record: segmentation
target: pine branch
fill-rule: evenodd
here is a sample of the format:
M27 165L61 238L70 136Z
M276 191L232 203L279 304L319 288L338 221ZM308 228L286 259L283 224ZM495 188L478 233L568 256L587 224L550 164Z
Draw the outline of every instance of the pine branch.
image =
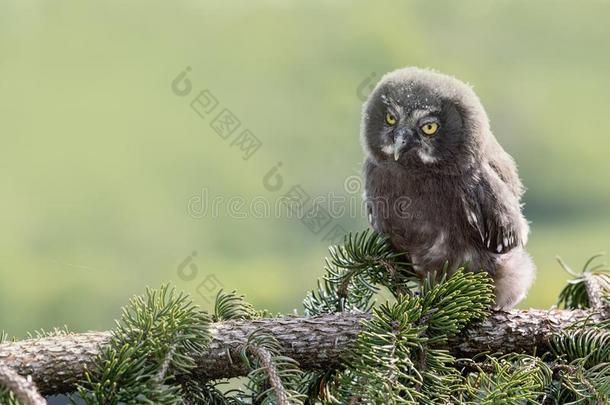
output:
M201 311L183 294L176 295L167 285L130 300L114 331L78 335L40 332L36 337L22 342L0 343L0 360L10 372L28 376L24 381L34 381L45 394L77 391L86 402L113 404L139 402L167 404L301 404L320 400L335 403L397 403L417 401L424 404L447 403L485 403L535 401L579 401L592 397L602 401L610 395L609 329L610 325L610 279L603 265L593 265L596 256L586 263L580 275L559 261L574 278L561 294L560 301L567 309L502 312L488 312L493 299L493 284L488 274L445 270L422 277L414 272L404 255L395 253L386 239L367 231L347 236L343 245L332 246L324 277L304 301L307 317L271 317L267 311L257 311L235 292L219 292L212 316ZM246 389L225 393L218 389L219 379L248 375ZM387 288L395 300L379 306L374 303L380 288ZM2 394L12 404L18 392ZM464 361L470 362L471 371L459 370Z
M11 392L21 405L44 405L46 402L43 397L39 394L35 385L30 378L27 378L20 375L13 369L0 364L0 387L7 389Z
M325 369L339 366L341 360L361 330L361 322L370 319L370 313L344 313L309 317L292 317L246 320L234 320L212 323L209 328L213 340L203 352L193 354L196 365L194 372L199 377L209 379L225 378L247 375L250 370L240 359L239 348L246 343L250 334L259 329L263 332L275 337L283 349L282 355L295 359L304 370ZM534 353L539 356L549 351L549 340L554 333L583 322L599 323L610 319L610 305L606 304L598 310L533 310L502 312L494 312L484 321L451 338L441 346L457 357L472 357L482 352L521 353ZM0 344L0 361L24 376L29 374L42 394L53 394L73 391L77 382L82 378L85 364L91 366L94 360L111 341L111 332L89 332L78 334L68 334Z

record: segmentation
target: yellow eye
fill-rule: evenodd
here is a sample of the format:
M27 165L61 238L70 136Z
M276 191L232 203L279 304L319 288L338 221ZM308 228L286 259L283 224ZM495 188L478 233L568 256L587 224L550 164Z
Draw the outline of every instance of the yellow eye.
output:
M391 126L395 125L396 123L396 117L390 113L387 113L386 116L386 123Z
M433 123L429 123L425 124L422 126L420 128L424 134L429 135L434 135L437 131L439 127L440 126L436 123L432 122Z

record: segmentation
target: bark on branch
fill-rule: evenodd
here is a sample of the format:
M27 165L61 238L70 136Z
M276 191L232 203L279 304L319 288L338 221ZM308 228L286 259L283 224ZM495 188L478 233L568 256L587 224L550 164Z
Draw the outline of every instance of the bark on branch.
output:
M47 403L44 399L38 392L34 384L29 377L24 377L20 375L13 369L7 366L0 364L0 386L8 388L14 395L20 404L31 405L44 405Z
M240 361L239 348L255 330L260 329L275 336L285 349L284 354L295 359L304 369L325 368L338 365L342 356L361 329L360 323L371 315L365 314L334 314L307 318L291 317L245 321L230 321L214 323L211 328L213 340L206 352L197 354L197 375L206 378L223 378L246 375L248 371ZM610 318L610 306L606 305L594 311L580 310L530 310L494 313L484 322L471 326L463 333L451 339L447 347L456 356L469 357L482 352L516 352L541 354L548 350L548 336L588 317L594 323ZM110 340L110 332L88 332L0 344L0 363L10 367L23 376L30 375L41 393L53 394L73 391L75 382L82 376L84 365L90 365L95 357Z

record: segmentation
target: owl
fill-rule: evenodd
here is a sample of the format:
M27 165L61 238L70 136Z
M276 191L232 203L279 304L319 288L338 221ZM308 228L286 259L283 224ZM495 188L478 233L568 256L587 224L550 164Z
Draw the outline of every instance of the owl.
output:
M524 298L535 276L535 265L524 247L528 239L529 226L521 211L520 199L524 191L514 160L500 145L492 133L487 115L479 99L470 86L453 77L424 69L410 67L391 72L382 77L364 104L361 125L361 140L365 154L364 168L365 202L370 224L375 231L388 237L393 247L407 255L416 271L422 275L447 268L450 273L461 267L474 272L485 271L494 279L496 309L508 310Z

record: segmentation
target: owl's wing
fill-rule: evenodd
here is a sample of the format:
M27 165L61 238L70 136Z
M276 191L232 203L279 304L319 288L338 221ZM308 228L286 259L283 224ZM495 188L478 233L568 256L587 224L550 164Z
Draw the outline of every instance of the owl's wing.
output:
M473 232L473 238L484 248L495 253L505 253L516 247L525 243L523 229L525 221L521 214L519 201L505 183L496 181L491 182L483 178L472 187L468 189L465 204L465 214Z
M375 165L371 159L367 158L364 163L363 167L364 185L364 190L363 199L365 204L367 219L370 226L378 233L382 233L379 222L375 217L376 213L373 209L373 205L369 199L371 196L369 194L376 180L375 171Z
M499 178L517 198L521 197L523 195L524 189L521 181L518 175L516 164L514 160L502 147L498 142L496 138L492 136L487 140L485 156L491 157L489 161L489 166Z

